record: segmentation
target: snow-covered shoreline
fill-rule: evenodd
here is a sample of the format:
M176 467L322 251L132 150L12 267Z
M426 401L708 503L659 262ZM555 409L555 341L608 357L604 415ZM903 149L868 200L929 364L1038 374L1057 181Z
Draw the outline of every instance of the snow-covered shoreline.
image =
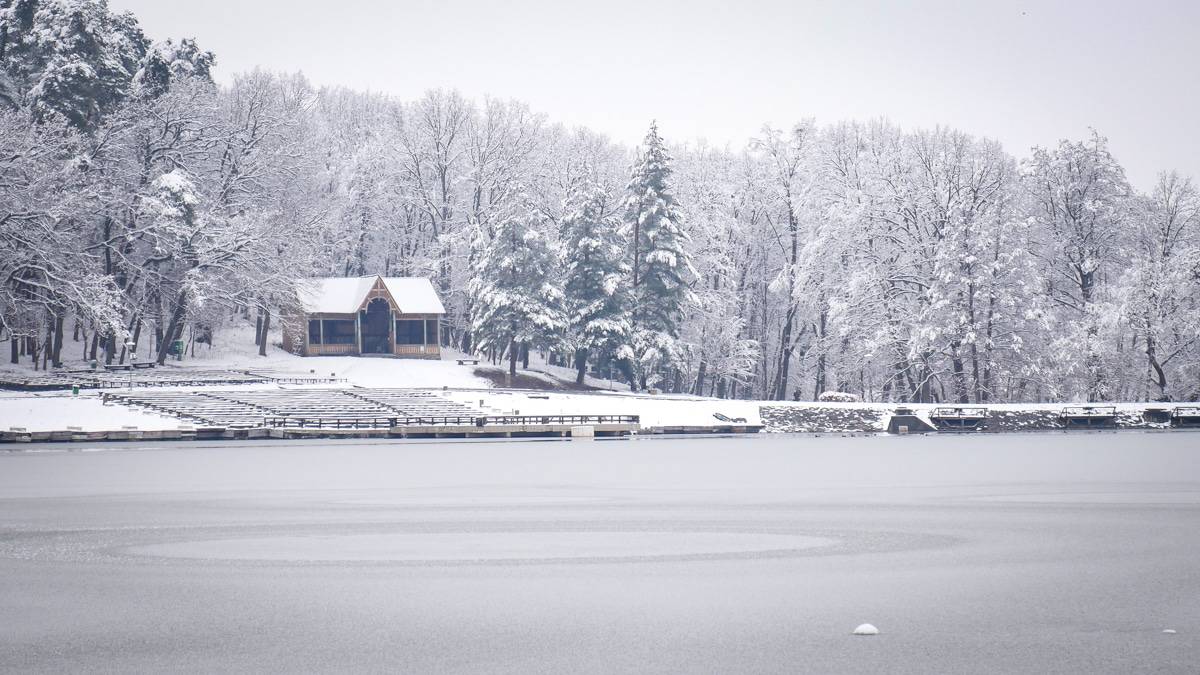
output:
M643 432L685 429L691 431L728 430L732 424L773 433L884 433L897 407L909 408L916 417L929 424L931 411L940 407L986 407L993 431L1048 430L1058 429L1058 414L1071 403L933 404L905 404L870 402L811 402L723 399L677 394L648 394L603 388L605 381L585 380L591 390L567 390L573 371L536 362L518 373L546 385L547 389L514 389L498 387L479 372L495 366L459 364L460 355L449 351L441 360L419 360L340 357L299 357L272 348L264 358L251 351L251 340L229 340L221 350L202 350L185 365L169 366L170 372L260 372L282 377L293 376L332 378L329 384L228 384L139 387L139 379L148 380L164 370L135 371L130 389L85 390L75 397L68 392L0 392L0 432L118 432L135 428L141 431L171 431L191 428L198 420L173 416L152 408L124 405L118 400L105 401L105 395L132 391L218 394L224 392L345 390L363 392L380 389L424 390L488 416L637 415ZM1108 404L1118 409L1118 428L1157 428L1141 419L1146 409L1196 405L1125 402Z
M885 433L889 419L899 406L910 408L917 417L929 422L932 410L945 405L925 404L789 402L715 399L681 395L631 394L627 392L563 392L475 387L430 387L424 390L491 416L638 415L643 431L677 428L720 430L732 421L770 433ZM196 421L106 400L103 392L87 392L73 396L69 392L25 393L7 392L0 396L0 431L49 432L81 431L97 432L135 429L145 431L190 429ZM994 423L988 431L1051 430L1062 428L1055 420L1067 404L1002 404L983 406ZM262 384L233 386L154 388L140 391L227 393L263 391L297 392L346 391L369 393L376 388L342 384L301 386ZM1167 424L1146 423L1142 414L1149 409L1172 409L1195 404L1137 403L1109 403L1118 411L1115 428L1167 428Z

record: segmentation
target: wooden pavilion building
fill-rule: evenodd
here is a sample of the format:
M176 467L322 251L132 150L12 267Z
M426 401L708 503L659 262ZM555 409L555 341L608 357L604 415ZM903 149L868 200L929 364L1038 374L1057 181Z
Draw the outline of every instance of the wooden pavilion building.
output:
M283 347L289 351L304 356L334 355L383 356L440 359L440 321L446 312L431 282L427 278L407 277L383 277L375 275L356 278L319 278L301 280L297 292L304 316L284 323Z

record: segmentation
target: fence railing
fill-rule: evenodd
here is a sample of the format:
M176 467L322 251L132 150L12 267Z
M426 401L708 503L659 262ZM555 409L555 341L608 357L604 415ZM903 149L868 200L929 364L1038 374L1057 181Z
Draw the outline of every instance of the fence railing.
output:
M638 424L641 418L636 415L493 415L489 416L390 416L386 417L272 416L264 418L264 426L270 428L365 429L373 429L412 426L473 426L477 427L500 426L618 424Z
M964 418L980 418L989 416L987 408L981 407L939 407L934 409L930 414L930 418L941 418L945 419Z
M1115 406L1067 406L1062 409L1060 416L1065 418L1114 417L1118 414Z

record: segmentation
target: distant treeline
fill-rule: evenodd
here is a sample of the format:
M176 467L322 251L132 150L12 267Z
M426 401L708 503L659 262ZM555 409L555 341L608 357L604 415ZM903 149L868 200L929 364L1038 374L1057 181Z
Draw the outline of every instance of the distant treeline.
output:
M553 362L630 381L634 387L738 398L811 399L828 390L891 401L1194 400L1200 397L1200 197L1190 179L1165 172L1147 194L1132 189L1099 133L1014 159L997 143L948 128L907 132L883 121L767 128L740 149L665 143L653 125L639 149L625 148L588 129L565 129L513 100L470 101L451 91L431 91L415 101L313 86L299 76L252 72L219 87L210 79L215 58L191 40L151 43L130 14L113 14L103 0L0 0L0 322L14 361L50 365L75 357L122 360L127 341L162 359L173 340L237 316L277 325L294 315L296 278L371 274L427 276L438 286L448 311L442 335L448 346L507 359L513 369L533 349Z

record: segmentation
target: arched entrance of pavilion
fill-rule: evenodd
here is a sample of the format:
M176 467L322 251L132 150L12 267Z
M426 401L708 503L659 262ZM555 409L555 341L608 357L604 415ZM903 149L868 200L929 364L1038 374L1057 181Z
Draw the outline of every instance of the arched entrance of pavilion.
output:
M363 354L391 354L392 316L391 307L386 299L378 297L371 300L364 311L361 311L359 316Z

